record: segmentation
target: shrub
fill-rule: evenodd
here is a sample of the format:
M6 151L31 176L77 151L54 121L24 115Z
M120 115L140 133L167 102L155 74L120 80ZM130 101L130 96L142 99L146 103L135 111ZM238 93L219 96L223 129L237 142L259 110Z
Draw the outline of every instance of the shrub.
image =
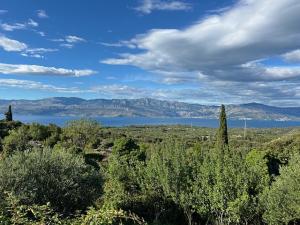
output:
M119 225L123 224L134 225L145 225L147 224L143 219L132 213L124 211L125 210L107 209L102 209L98 210L91 208L83 218L82 224L89 225Z
M288 166L285 166L280 169L280 173L281 175L276 178L275 182L273 182L271 187L265 191L265 195L262 199L262 201L265 206L266 210L263 216L264 220L269 224L299 224L300 220L300 182L300 155L296 154L290 161Z
M54 209L62 213L71 213L77 210L81 210L91 205L101 192L101 177L100 173L90 166L86 164L82 157L58 150L54 151L50 149L36 150L28 152L19 152L3 160L0 164L0 189L1 193L6 191L10 192L17 197L21 204L30 205L35 204L44 205L49 202Z
M99 141L99 137L101 130L100 124L95 121L91 120L87 120L81 119L82 120L70 121L64 129L63 127L62 136L62 142L64 147L81 151L93 149L93 148L97 147Z
M28 131L28 126L23 125L16 130L12 130L9 135L4 138L3 143L3 152L5 156L8 156L12 154L17 151L25 151L31 149L32 147L29 142L30 141L30 137Z

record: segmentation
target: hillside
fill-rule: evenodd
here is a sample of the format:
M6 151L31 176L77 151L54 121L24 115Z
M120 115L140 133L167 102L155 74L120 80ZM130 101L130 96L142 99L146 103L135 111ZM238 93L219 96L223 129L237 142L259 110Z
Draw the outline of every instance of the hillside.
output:
M191 117L198 118L206 118L213 119L218 117L218 112L219 106L209 105L192 104L180 102L168 101L164 101L147 98L137 99L97 99L87 100L79 98L74 98L56 97L37 100L0 100L0 111L3 112L7 110L7 106L11 104L15 114L24 115L45 115L49 116L53 115L58 116L114 116L143 117L183 117L187 118ZM228 117L232 119L241 119L245 118L267 120L300 120L300 107L289 107L284 108L271 106L255 103L248 103L250 104L232 105L227 105L227 111Z

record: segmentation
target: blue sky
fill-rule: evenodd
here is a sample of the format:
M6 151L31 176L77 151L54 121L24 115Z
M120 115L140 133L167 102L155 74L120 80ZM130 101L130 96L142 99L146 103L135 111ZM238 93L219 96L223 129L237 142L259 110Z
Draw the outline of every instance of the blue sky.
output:
M153 98L206 104L258 102L273 105L300 106L300 25L300 2L296 0L213 0L206 1L186 0L88 0L65 1L55 0L33 1L1 0L0 9L0 99L37 99L58 96L73 96L85 98L140 98L149 97Z

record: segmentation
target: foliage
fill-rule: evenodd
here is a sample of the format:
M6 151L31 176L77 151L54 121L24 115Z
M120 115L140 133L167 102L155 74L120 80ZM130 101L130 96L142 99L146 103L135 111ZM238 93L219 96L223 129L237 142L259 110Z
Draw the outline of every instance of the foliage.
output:
M13 117L11 104L10 106L9 104L8 110L5 114L5 118L7 122L12 121L13 121Z
M149 224L157 225L216 224L299 224L299 189L300 133L298 128L273 129L247 129L247 139L243 138L243 129L231 129L228 136L225 108L221 107L220 126L216 135L216 129L208 128L177 126L101 127L97 122L88 120L72 121L63 128L53 125L28 124L0 121L0 134L4 157L0 158L0 224L70 224L74 225L99 224Z
M18 121L12 121L8 122L3 120L0 120L0 138L2 139L6 137L6 136L10 134L8 133L12 130L15 130L16 129L22 125L22 123Z
M271 189L266 189L262 201L266 209L266 210L263 216L264 220L269 224L298 224L300 221L300 163L300 153L294 155L291 160L287 166L283 166L280 170L280 174L272 184Z
M110 206L117 207L124 206L130 204L135 197L137 197L140 188L138 183L139 173L143 164L145 157L144 153L140 150L139 146L131 139L122 138L116 141L113 148L112 153L109 158L107 172L106 177L107 181L104 188L106 201Z
M228 139L227 122L225 108L225 106L223 105L221 105L221 109L219 119L219 127L217 135L217 147L219 148L223 148L227 146L228 146Z
M45 149L41 150L37 149L29 152L18 152L0 162L0 189L1 193L7 191L12 193L22 204L27 205L35 204L42 205L49 202L54 209L62 213L72 213L76 210L80 210L92 205L94 200L98 197L101 192L101 175L90 166L86 165L82 157L61 151L53 151L50 149Z
M3 153L5 156L9 156L13 154L14 152L19 151L24 151L32 149L33 146L30 143L30 137L28 131L28 126L23 125L16 130L12 130L9 135L4 138L3 143Z
M3 143L3 151L5 156L8 156L12 154L17 151L23 151L30 150L34 148L41 148L45 146L53 147L58 141L61 130L58 126L51 124L48 126L42 125L35 123L28 125L21 125L16 129L12 129L9 134L4 138Z
M132 213L124 211L125 210L119 209L120 210L112 209L105 209L105 208L98 210L92 208L88 210L87 215L83 216L82 224L89 225L120 225L124 224L133 225L145 225L147 224L143 219Z
M0 223L4 225L8 225L12 224L17 225L28 224L32 225L49 224L63 224L62 220L58 214L54 212L49 203L42 205L22 205L17 198L10 193L5 193L5 199L2 203L2 207L0 209Z
M61 141L63 146L68 149L72 149L75 151L83 151L90 150L97 147L98 143L98 136L99 136L101 132L101 128L99 124L95 121L91 120L80 119L82 120L72 121L70 121L67 125L67 126L63 128L62 133Z
M192 158L190 158L184 146L178 143L174 142L174 140L170 140L170 141L157 146L152 155L149 164L152 167L154 182L156 184L160 186L156 187L161 189L165 198L170 199L183 210L187 218L188 223L191 224L193 211L195 204L195 199L192 193L193 184L192 183L193 175L191 169L191 162Z

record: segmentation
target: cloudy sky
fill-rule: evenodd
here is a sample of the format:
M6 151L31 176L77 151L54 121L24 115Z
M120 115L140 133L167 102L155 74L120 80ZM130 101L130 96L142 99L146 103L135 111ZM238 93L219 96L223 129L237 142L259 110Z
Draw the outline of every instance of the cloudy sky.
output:
M58 96L73 96L85 98L151 98L207 104L260 102L271 105L286 106L300 106L300 0L121 0L81 0L71 1L51 0L37 1L1 0L0 9L0 99L37 99Z

